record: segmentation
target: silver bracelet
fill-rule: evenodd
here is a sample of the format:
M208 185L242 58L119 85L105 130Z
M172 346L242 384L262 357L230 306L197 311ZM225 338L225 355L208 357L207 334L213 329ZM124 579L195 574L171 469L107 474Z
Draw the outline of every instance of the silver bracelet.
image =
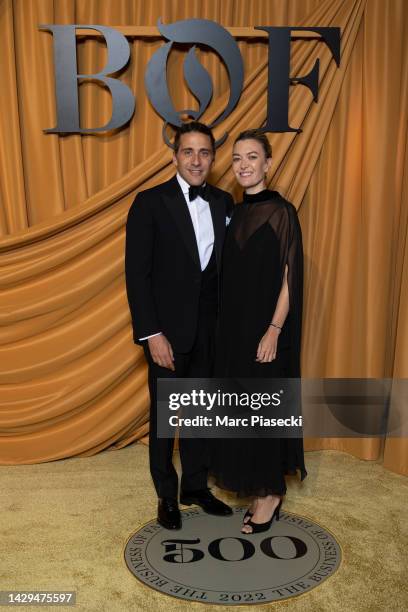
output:
M282 330L282 327L279 326L273 323L270 323L269 326L272 326L280 330Z

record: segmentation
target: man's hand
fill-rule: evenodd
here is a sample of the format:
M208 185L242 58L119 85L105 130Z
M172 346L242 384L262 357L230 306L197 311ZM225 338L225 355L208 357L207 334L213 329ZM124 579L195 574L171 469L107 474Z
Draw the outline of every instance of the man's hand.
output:
M160 334L155 336L148 339L148 344L151 356L153 361L158 365L169 369L175 371L173 351L171 346L168 340L163 334Z
M257 353L256 361L260 363L265 363L270 362L276 358L277 347L280 330L272 326L270 326L268 330L261 339L258 346Z

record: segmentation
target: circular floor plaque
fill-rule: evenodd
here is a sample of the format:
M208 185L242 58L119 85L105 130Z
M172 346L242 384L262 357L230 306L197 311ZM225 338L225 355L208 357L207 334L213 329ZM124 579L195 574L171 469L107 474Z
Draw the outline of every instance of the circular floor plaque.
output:
M235 507L233 516L218 517L205 514L201 509L195 508L182 512L182 530L165 530L154 520L143 526L129 538L125 548L125 561L132 574L148 586L168 595L186 600L225 605L258 604L282 600L305 593L319 585L337 570L341 561L341 549L333 534L313 520L281 510L280 521L274 521L268 532L252 535L240 533L245 507Z

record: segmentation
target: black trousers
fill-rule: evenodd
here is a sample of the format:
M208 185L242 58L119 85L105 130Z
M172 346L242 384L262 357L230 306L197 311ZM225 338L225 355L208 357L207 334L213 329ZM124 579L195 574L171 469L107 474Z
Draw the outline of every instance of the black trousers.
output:
M169 497L177 499L178 495L178 477L172 461L174 439L157 438L157 414L156 410L157 390L157 378L192 377L190 378L210 377L213 371L215 338L216 312L216 303L214 306L203 308L199 315L197 333L191 352L184 354L174 352L175 372L159 366L152 361L147 341L143 344L148 365L148 381L151 401L150 418L149 449L150 468L151 474L158 497ZM182 470L181 490L188 491L206 488L209 462L209 440L180 438L179 445Z

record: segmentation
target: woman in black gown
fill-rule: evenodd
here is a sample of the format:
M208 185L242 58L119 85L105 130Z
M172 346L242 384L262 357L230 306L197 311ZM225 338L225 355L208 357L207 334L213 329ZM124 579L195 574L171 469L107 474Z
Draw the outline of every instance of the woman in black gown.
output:
M234 144L232 167L237 180L244 189L243 203L236 205L228 231L224 250L221 307L215 371L215 377L270 378L300 378L300 350L303 278L303 261L301 231L295 208L275 191L266 190L265 177L271 163L271 147L265 135L255 130L249 130L240 134ZM301 438L248 438L214 440L210 470L218 485L236 492L240 496L254 496L253 501L244 518L242 533L254 533L267 530L275 516L278 521L282 499L286 491L285 474L295 474L299 468L302 481L306 474L303 455L303 443Z

